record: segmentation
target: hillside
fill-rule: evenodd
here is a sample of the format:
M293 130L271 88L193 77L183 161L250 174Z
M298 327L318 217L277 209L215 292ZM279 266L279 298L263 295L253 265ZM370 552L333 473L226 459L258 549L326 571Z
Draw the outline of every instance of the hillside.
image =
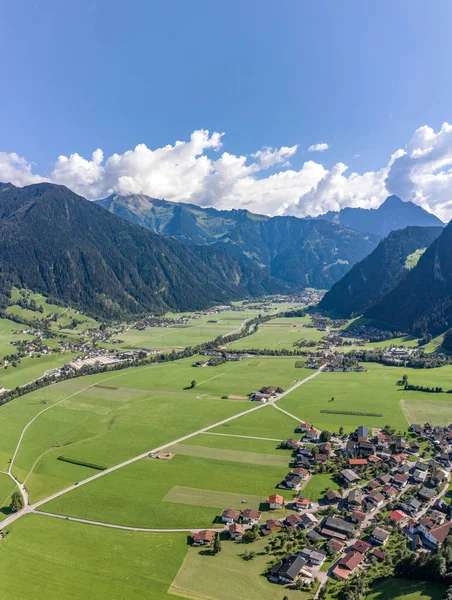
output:
M328 221L366 233L371 233L381 237L385 237L392 231L410 226L433 227L440 226L444 226L444 223L434 215L428 212L421 207L409 201L405 202L393 195L388 197L378 209L346 208L339 211L330 211L315 218Z
M382 241L372 253L357 264L325 295L319 305L319 309L331 311L342 317L349 317L361 314L392 290L408 273L407 262L414 261L420 253L419 251L429 246L442 232L442 227L408 227L404 229L392 232Z
M143 195L111 196L96 203L111 212L162 235L175 238L187 245L199 244L222 248L240 260L246 260L266 269L268 273L299 288L307 287L328 288L342 277L353 265L371 252L377 245L379 238L348 229L330 222L292 217L270 217L254 214L244 210L220 211L188 204L156 200Z
M417 264L398 284L393 290L367 311L366 316L395 325L398 329L407 331L417 334L428 332L436 334L444 331L452 326L452 223L449 223L438 238L431 244L420 258Z
M9 184L0 184L0 253L2 264L0 290L5 298L11 284L22 285L79 307L96 316L109 317L146 311L161 312L168 310L190 310L241 297L287 290L287 286L270 279L261 270L241 263L226 253L219 250L184 246L175 240L163 238L110 213L61 186L50 184L40 184L19 188Z

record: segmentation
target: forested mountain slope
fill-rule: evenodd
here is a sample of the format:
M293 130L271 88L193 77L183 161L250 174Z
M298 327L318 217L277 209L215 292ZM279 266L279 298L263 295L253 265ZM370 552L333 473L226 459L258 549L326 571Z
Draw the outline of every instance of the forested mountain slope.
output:
M330 311L341 317L349 317L362 314L387 294L408 274L409 270L406 266L407 259L417 251L428 247L444 230L440 227L409 227L390 233L377 247L372 253L357 264L326 294L319 305L320 309Z
M19 284L77 306L93 315L101 317L109 317L146 311L161 312L168 310L190 310L241 297L279 291L287 291L288 286L272 279L259 269L239 262L227 253L211 248L187 247L175 240L162 237L124 220L77 195L63 186L43 183L19 188L9 184L0 184L0 231L1 291L6 294L11 283Z

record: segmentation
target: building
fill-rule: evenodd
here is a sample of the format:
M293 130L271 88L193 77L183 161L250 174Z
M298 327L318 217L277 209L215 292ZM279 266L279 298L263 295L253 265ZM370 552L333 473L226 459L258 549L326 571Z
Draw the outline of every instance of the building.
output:
M436 491L432 489L428 488L424 486L421 489L418 493L418 497L423 501L429 501L433 499L436 495Z
M237 523L233 523L229 525L228 530L230 538L236 541L241 541L243 537L244 529L242 525Z
M371 544L368 543L360 539L359 539L352 545L352 550L356 551L364 555L366 554L368 550L372 547Z
M324 500L326 504L334 504L338 503L341 499L341 497L340 493L335 490L329 490L325 493Z
M349 485L356 483L360 481L360 477L353 471L349 469L345 469L341 471L341 475L346 484Z
M341 518L337 517L327 517L323 526L328 530L342 534L347 537L351 537L354 531L355 527L353 523L348 522Z
M292 529L301 526L302 521L300 515L296 514L290 514L285 518L284 523L287 527Z
M356 524L362 523L365 519L366 515L363 511L359 510L354 510L350 517L352 522Z
M303 528L307 528L316 525L318 522L318 520L313 514L309 513L305 513L301 515L301 525Z
M375 527L375 528L372 533L371 538L372 543L379 545L385 545L390 535L390 532L380 527Z
M282 496L278 494L274 494L270 496L268 500L269 508L273 510L277 509L281 509L284 505L284 500Z
M261 517L261 513L259 511L252 509L245 509L242 513L242 522L245 524L249 525L253 525L258 523Z
M350 491L348 496L347 499L347 503L349 507L353 510L360 508L362 504L363 499L363 495L361 491L359 489L355 488Z
M312 548L308 547L301 551L299 555L307 561L308 566L312 566L321 567L325 561L327 557L325 553L319 550Z
M332 553L337 553L342 552L346 545L345 543L338 540L332 538L328 541L327 546Z
M435 527L428 531L421 525L418 527L418 531L422 534L423 538L431 545L436 548L441 546L444 541L449 534L452 527L452 522L448 521L440 525Z
M395 510L390 513L389 518L397 524L403 525L408 522L409 518L407 514L400 510Z
M272 567L270 571L269 579L273 581L277 581L281 583L293 583L299 576L301 571L306 565L308 561L297 555L288 555L285 559Z
M203 530L198 532L192 533L191 537L193 546L202 546L209 545L213 540L215 536L215 532L211 530Z
M356 433L357 435L358 441L367 441L368 439L368 427L364 426L359 426Z
M237 523L239 523L238 522L240 518L240 513L237 511L233 509L224 509L221 515L222 522L226 524Z
M351 551L344 555L339 561L337 565L333 570L333 574L337 579L342 580L346 580L351 575L355 572L358 567L364 560L364 556L356 551Z

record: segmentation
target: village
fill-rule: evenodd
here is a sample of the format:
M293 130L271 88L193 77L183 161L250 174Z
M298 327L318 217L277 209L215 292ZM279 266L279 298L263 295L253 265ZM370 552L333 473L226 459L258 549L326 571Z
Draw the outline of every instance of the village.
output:
M346 582L361 572L367 573L393 567L401 547L407 552L433 554L442 546L452 529L452 513L449 494L450 473L452 468L452 426L411 425L408 432L397 433L389 427L371 430L362 425L350 435L320 431L310 424L302 422L297 427L293 438L281 442L282 446L292 450L291 468L284 480L276 483L276 488L293 491L293 500L285 500L282 494L272 492L259 510L247 508L241 511L226 507L219 516L224 528L192 532L191 545L213 548L213 553L222 539L248 545L261 538L269 537L271 549L287 542L297 551L288 552L269 567L265 574L270 581L298 589L315 591L317 596L321 588L330 582ZM330 473L336 486L326 490L324 496L315 502L303 495L303 489L309 481L322 473ZM242 556L246 561L253 558L253 550L246 550ZM268 388L259 393L271 395L276 393L276 389Z

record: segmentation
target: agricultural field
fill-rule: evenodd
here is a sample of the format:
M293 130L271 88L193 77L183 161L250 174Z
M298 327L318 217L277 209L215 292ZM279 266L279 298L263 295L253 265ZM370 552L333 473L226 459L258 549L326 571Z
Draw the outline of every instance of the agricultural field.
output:
M388 423L397 430L406 431L411 422L420 422L412 417L418 414L410 412L411 401L416 408L423 402L427 407L433 400L438 402L438 395L445 409L452 406L452 395L444 394L431 394L423 392L406 391L396 384L404 374L408 375L410 384L429 386L441 386L448 390L452 380L452 366L429 370L389 367L373 363L365 363L367 372L359 373L324 373L284 397L278 404L282 408L322 429L338 430L341 425L347 431L351 431L361 424L373 427L382 427ZM427 408L424 414L436 424L436 413ZM353 413L374 413L374 415L344 414ZM321 412L327 410L337 414ZM439 420L444 420L442 414Z
M36 515L26 515L9 527L9 534L0 542L0 588L8 591L8 598L16 600L47 600L51 599L78 600L83 598L98 599L122 600L126 597L130 600L174 600L174 596L168 594L168 590L186 556L187 548L187 536L183 533L154 533L125 531L89 526L73 522Z
M40 357L28 357L22 358L20 364L16 367L10 366L6 369L0 367L0 387L8 389L13 389L18 386L21 386L34 380L44 375L46 371L58 368L71 361L79 355L79 353L65 352L63 353L55 353L44 355Z
M262 574L268 566L269 556L264 554L264 548L267 542L263 539L254 543L252 548L258 555L251 561L244 561L240 556L244 550L243 545L231 542L223 543L221 552L215 556L206 556L198 548L189 548L183 564L169 590L171 594L185 598L209 600L229 600L233 598L251 600L271 600L286 597L290 600L308 600L313 595L270 583Z
M446 588L445 586L434 582L409 580L405 579L390 578L375 585L373 589L366 595L366 600L441 600Z

